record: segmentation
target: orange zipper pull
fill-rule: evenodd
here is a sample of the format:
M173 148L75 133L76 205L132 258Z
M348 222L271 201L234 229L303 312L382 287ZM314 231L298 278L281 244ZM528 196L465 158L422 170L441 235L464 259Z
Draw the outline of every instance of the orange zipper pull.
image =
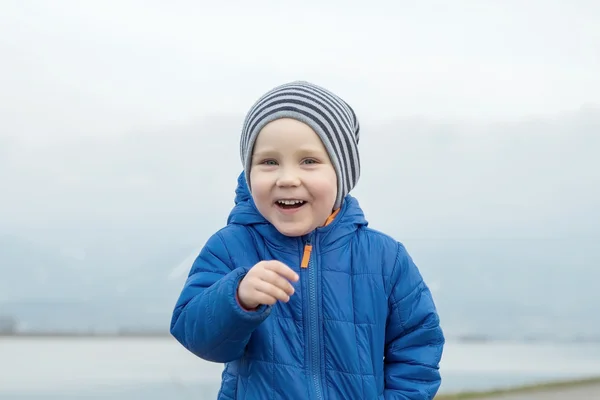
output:
M303 255L301 263L301 268L308 268L310 257L312 249L312 245L308 244L305 244Z

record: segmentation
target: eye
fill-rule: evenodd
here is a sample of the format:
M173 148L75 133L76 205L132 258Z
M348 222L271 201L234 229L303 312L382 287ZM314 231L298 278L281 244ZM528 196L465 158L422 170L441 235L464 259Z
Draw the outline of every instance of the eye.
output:
M311 158L303 160L303 163L308 164L314 164L318 163L318 161L314 159Z
M274 160L263 160L260 164L266 165L268 166L272 166L277 165L277 162Z

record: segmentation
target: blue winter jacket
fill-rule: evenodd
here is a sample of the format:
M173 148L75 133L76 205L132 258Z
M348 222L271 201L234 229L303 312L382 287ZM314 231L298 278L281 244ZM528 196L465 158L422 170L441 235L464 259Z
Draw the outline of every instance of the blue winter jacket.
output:
M187 349L202 359L225 364L218 399L260 400L271 399L413 399L433 399L441 383L439 367L444 341L432 295L403 245L386 235L369 228L357 200L348 195L334 221L301 238L286 237L278 232L255 208L242 172L238 180L235 203L225 227L210 237L194 263L174 310L171 323L171 334ZM260 260L276 259L291 267L301 277L289 302L260 307L257 311L244 311L236 300L236 290L245 273ZM306 243L313 245L308 268L300 268Z

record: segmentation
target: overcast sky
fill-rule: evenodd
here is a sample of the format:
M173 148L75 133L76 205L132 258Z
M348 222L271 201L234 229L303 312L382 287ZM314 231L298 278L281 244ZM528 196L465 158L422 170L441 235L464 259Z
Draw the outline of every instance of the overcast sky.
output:
M218 2L125 0L81 1L4 1L0 2L0 183L4 191L0 213L5 230L52 229L74 220L73 241L96 211L107 225L120 222L132 230L142 223L171 224L173 231L200 229L206 235L224 221L232 202L235 179L240 170L237 143L241 119L254 100L271 87L293 79L307 79L332 89L353 104L363 125L361 140L363 171L357 190L369 220L392 225L400 234L424 237L452 236L459 229L490 236L529 234L544 237L543 227L553 228L551 235L591 231L599 199L600 165L594 158L600 148L600 140L593 140L599 118L578 115L574 121L565 116L584 107L600 107L600 3L593 1L410 1L368 2L308 1L285 6L282 2ZM508 122L533 115L543 116L547 122L530 125L485 125L494 121ZM428 137L421 124L387 122L418 115L438 136ZM457 120L457 125L428 125L440 119ZM588 134L590 139L569 140L571 134ZM212 225L196 227L197 221L212 221ZM468 125L469 120L478 120L483 125ZM399 219L390 222L390 211ZM41 238L51 239L45 230Z
M72 135L121 134L136 129L186 123L214 113L243 114L255 98L270 87L287 80L306 79L328 86L350 100L364 120L416 115L478 119L500 119L533 114L553 114L600 102L600 3L594 1L503 0L489 1L432 1L330 2L305 1L300 3L227 1L223 2L128 0L81 1L77 0L36 1L6 0L0 2L0 133L50 139Z
M361 178L355 192L371 225L403 242L431 280L432 288L451 287L450 297L463 295L463 287L441 279L436 271L452 268L449 280L470 286L493 268L500 277L508 268L536 270L522 279L507 279L506 294L525 286L543 286L549 276L559 283L566 276L594 284L600 228L600 19L600 1L539 0L371 1L282 1L101 0L0 0L0 234L45 246L97 268L87 275L138 277L146 264L144 253L165 276L183 277L206 238L224 224L232 205L237 176L241 169L237 143L243 116L256 98L275 85L302 78L332 89L353 105L361 122ZM30 280L16 277L22 293L30 289ZM571 291L586 293L585 286L572 284ZM498 283L493 274L485 276L491 287ZM574 267L591 273L569 275ZM188 259L178 252L194 247Z

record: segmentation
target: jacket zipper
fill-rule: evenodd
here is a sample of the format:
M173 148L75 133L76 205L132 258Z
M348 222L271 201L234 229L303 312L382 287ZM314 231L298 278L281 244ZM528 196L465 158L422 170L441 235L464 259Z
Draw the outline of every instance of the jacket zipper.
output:
M309 311L308 315L309 325L308 345L309 353L309 362L310 374L312 378L313 388L315 392L316 399L323 399L321 378L320 347L320 332L318 322L317 279L317 271L312 260L312 253L313 247L311 241L311 234L304 244L304 249L301 264L301 268L306 269L308 273L309 297Z

